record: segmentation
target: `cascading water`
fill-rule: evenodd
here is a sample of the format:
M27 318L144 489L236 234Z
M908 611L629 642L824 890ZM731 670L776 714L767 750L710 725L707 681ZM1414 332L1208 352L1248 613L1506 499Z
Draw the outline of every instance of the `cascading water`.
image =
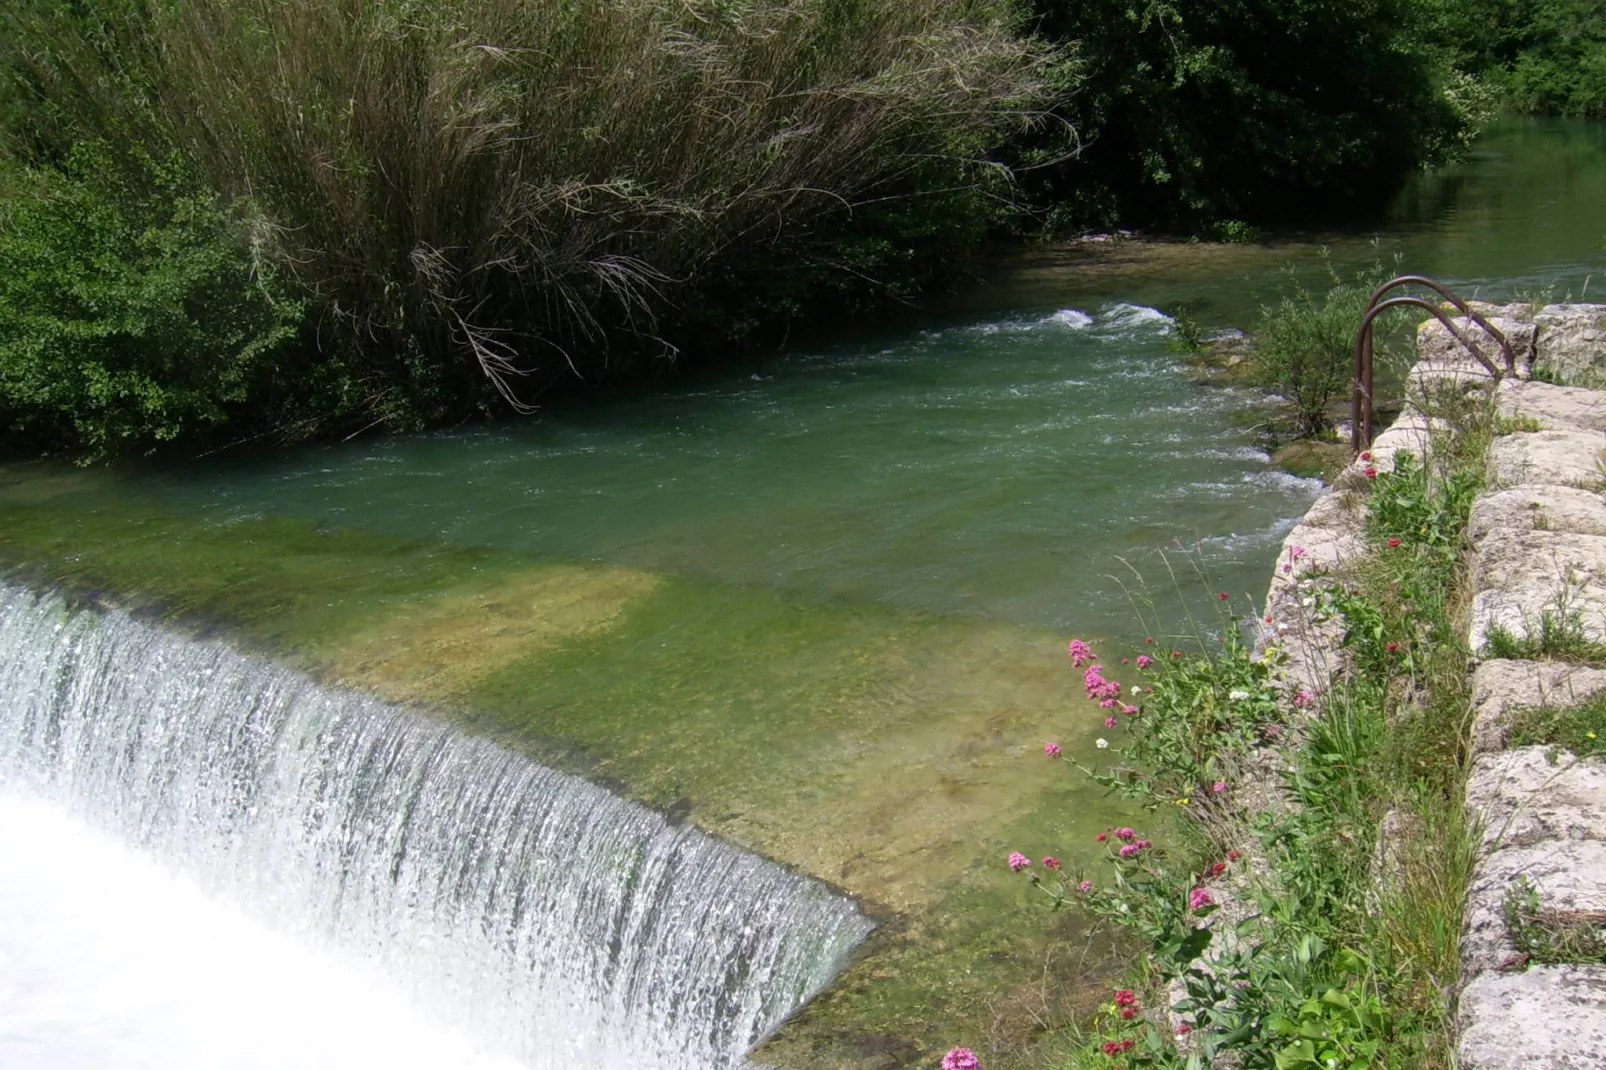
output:
M72 609L60 598L0 585L0 846L16 851L16 828L37 805L66 810L304 946L329 947L383 974L419 1012L449 1024L482 1048L531 1067L690 1070L742 1066L745 1052L831 979L872 925L847 901L822 885L590 785L438 723L359 695L323 686L288 668L166 631L117 612ZM14 977L0 1000L27 998ZM215 1066L258 1064L215 1058Z

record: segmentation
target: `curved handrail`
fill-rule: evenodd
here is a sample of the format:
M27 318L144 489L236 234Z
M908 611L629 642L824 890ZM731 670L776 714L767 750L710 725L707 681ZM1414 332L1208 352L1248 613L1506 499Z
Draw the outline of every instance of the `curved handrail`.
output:
M1444 285L1425 276L1407 275L1394 278L1373 291L1356 336L1351 414L1351 442L1353 452L1358 454L1370 445L1373 437L1373 396L1374 374L1373 325L1380 314L1396 308L1415 307L1428 311L1444 325L1454 339L1487 369L1496 382L1516 371L1514 350L1505 335ZM1452 322L1441 307L1424 298L1412 295L1384 298L1390 291L1406 285L1420 285L1435 291L1460 313L1470 319L1498 344L1504 358L1504 369L1498 368L1466 334Z

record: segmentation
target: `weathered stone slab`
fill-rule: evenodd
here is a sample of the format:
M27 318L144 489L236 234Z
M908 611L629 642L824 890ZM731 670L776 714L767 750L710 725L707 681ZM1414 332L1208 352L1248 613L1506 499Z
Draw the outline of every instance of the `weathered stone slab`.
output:
M1482 755L1475 760L1468 779L1466 797L1468 809L1483 821L1483 842L1486 852L1540 845L1549 840L1606 840L1606 766L1594 759L1580 759L1565 750L1556 754L1553 762L1550 747L1528 746L1509 751ZM1606 869L1601 869L1592 878L1602 896L1606 896Z
M1438 368L1453 368L1470 362L1484 378L1491 378L1490 372L1437 319L1430 319L1419 328L1417 340L1418 369L1425 365L1424 373L1432 377ZM1525 375L1533 359L1536 330L1534 324L1505 316L1486 316L1487 321L1507 339L1513 352L1517 374ZM1505 359L1502 349L1493 336L1468 317L1453 317L1451 321L1497 371L1505 372Z
M1468 892L1466 919L1461 945L1463 979L1502 966L1515 952L1505 921L1505 903L1520 876L1537 889L1539 900L1546 908L1587 911L1606 910L1606 844L1598 840L1547 840L1531 845L1497 850L1481 859Z
M1606 304L1558 304L1546 306L1534 315L1534 322L1538 330L1535 358L1536 366L1556 374L1566 383L1587 386L1599 385L1606 381Z
M1491 448L1489 458L1491 484L1498 489L1530 484L1552 484L1594 489L1602 484L1601 456L1606 449L1606 433L1574 429L1511 434L1496 439Z
M1540 966L1521 972L1483 974L1461 991L1458 1016L1460 1070L1599 1070L1606 1065L1606 968L1589 966Z
M1501 317L1524 323L1531 323L1537 309L1531 302L1496 303L1476 300L1466 302L1470 308L1486 318Z
M1365 502L1356 494L1340 491L1334 491L1322 495L1310 508L1301 522L1302 526L1314 528L1345 529L1354 532L1364 531L1366 519Z
M1356 500L1342 491L1329 493L1324 499L1342 499L1344 503L1327 507L1326 518L1333 523L1323 527L1301 522L1286 535L1269 587L1261 630L1263 646L1274 644L1286 655L1283 676L1290 690L1306 689L1320 694L1342 665L1342 625L1334 620L1319 624L1314 618L1315 595L1312 574L1337 570L1366 552L1364 512L1354 508Z
M1473 751L1477 754L1503 750L1507 745L1510 714L1520 707L1575 705L1606 689L1606 671L1562 663L1506 660L1496 660L1482 662L1473 673L1472 683L1474 714Z
M1469 641L1474 654L1482 650L1491 626L1498 624L1520 638L1537 633L1545 613L1577 615L1587 634L1606 637L1606 537L1549 531L1496 528L1475 547L1472 578L1474 594Z
M1473 505L1468 523L1468 535L1476 544L1495 529L1540 530L1606 536L1606 497L1592 490L1566 486L1528 485L1483 495Z
M1507 379L1500 384L1497 400L1499 414L1508 418L1525 417L1538 420L1546 429L1568 429L1577 428L1606 431L1606 392L1529 380Z

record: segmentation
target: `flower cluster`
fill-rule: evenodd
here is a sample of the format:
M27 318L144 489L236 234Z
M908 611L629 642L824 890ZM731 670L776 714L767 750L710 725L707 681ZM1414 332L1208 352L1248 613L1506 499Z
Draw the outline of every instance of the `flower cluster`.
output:
M1083 682L1089 698L1097 700L1102 707L1109 708L1116 706L1123 687L1119 682L1107 679L1102 674L1103 666L1095 663L1090 665L1084 673Z
M1128 1051L1135 1047L1136 1041L1130 1037L1120 1041L1107 1041L1101 1046L1104 1054L1112 1057L1123 1052Z
M1196 911L1214 904L1213 898L1207 887L1194 887L1189 894L1189 910Z
M1068 645L1068 653L1073 662L1073 667L1080 668L1085 663L1091 662L1095 655L1087 642L1079 639L1071 639Z
M1012 872L1018 872L1031 866L1032 862L1029 857L1017 851L1009 853L1007 863Z
M941 1063L942 1070L981 1070L982 1064L973 1050L961 1047L956 1047L949 1050L945 1055Z
M1129 1020L1136 1017L1141 1010L1140 1001L1133 991L1123 989L1116 992L1114 1000L1121 1018Z

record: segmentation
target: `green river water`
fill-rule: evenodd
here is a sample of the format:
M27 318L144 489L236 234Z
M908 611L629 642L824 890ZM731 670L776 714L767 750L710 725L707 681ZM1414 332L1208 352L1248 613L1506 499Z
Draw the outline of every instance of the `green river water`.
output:
M1002 864L1009 849L1091 862L1091 834L1130 815L1041 751L1050 739L1089 764L1105 728L1063 655L1066 638L1091 637L1116 659L1145 633L1132 604L1150 597L1170 621L1197 607L1207 641L1224 590L1233 613L1253 613L1281 538L1321 488L1277 469L1255 443L1253 394L1197 383L1173 347L1170 314L1184 308L1207 330L1241 327L1285 284L1284 268L1317 279L1323 247L1344 273L1382 259L1447 280L1469 296L1606 297L1606 127L1550 120L1498 127L1466 164L1417 180L1386 217L1342 233L1275 236L1260 244L1084 243L1018 255L924 323L682 379L663 388L492 425L249 456L221 456L114 474L19 464L0 470L0 562L40 582L58 582L301 662L316 671L452 717L841 886L887 923L853 968L765 1051L780 1064L891 1066L952 1043L992 1044L1004 1066L1038 1059L1116 967L1119 949L1033 901Z

